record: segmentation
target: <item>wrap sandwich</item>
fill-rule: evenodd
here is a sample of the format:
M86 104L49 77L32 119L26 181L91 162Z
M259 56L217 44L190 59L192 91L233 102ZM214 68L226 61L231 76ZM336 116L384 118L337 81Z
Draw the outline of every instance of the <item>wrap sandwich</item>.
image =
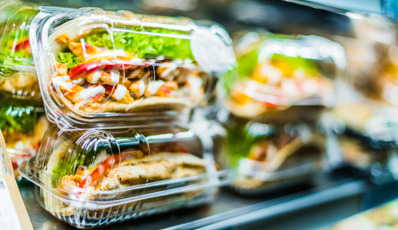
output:
M158 26L162 23L187 24L188 19L178 19L158 17L146 17L129 13L121 13L121 20L113 20L111 25L103 25L110 22L100 17L79 17L67 22L56 28L49 37L55 72L51 77L49 89L55 97L73 111L89 114L94 113L126 113L134 111L162 110L173 109L178 110L192 105L203 99L208 76L197 63L191 51L189 36L190 31L175 29L176 25L167 28L166 24Z
M40 98L40 92L29 41L29 30L31 21L38 11L36 6L15 1L1 8L1 14L5 13L7 17L3 23L2 28L3 33L1 37L0 46L0 90L17 96L26 97L32 97L36 99Z
M359 101L339 103L332 111L335 124L341 125L336 130L338 130L338 142L340 147L340 151L345 162L359 169L370 169L374 163L386 164L390 155L397 146L396 141L397 138L395 132L397 122L395 117L398 111L394 108L366 98Z
M226 94L224 102L225 106L231 110L235 115L246 118L256 118L267 116L273 119L279 116L283 112L294 107L306 107L302 110L296 109L294 113L305 113L312 106L324 106L328 103L325 96L330 94L332 89L332 81L326 77L320 67L321 60L316 57L307 58L306 56L300 56L299 49L305 49L309 52L316 52L317 46L312 47L303 39L293 39L279 38L275 34L273 37L265 39L262 43L256 42L247 42L247 37L235 47L237 58L237 76L229 75L225 75L223 79L223 87ZM282 114L283 116L293 114L290 111ZM286 47L290 48L292 52L288 53ZM241 47L248 47L245 50Z
M292 126L286 125L282 127L252 122L254 123L247 123L243 128L236 127L228 130L228 152L232 166L236 172L236 179L233 184L234 189L240 193L251 194L259 194L272 189L278 186L293 182L297 182L301 179L308 179L316 171L320 170L324 148L323 144L324 140L322 136L312 134L312 131L305 126Z
M10 156L16 176L18 176L17 170L16 170L21 162L28 159L36 154L38 150L44 134L49 126L49 123L45 117L43 108L27 105L29 103L21 100L11 99L6 97L0 100L1 105L0 110L0 128L2 131L6 144L7 150Z
M41 202L44 208L52 214L74 226L85 227L85 222L99 223L119 221L139 216L162 212L187 205L192 200L196 200L203 196L208 199L205 193L206 189L202 187L188 189L189 185L197 186L203 184L207 176L207 168L205 160L190 152L191 147L180 141L157 143L150 144L148 150L145 144L140 143L134 138L127 137L128 132L112 137L100 132L88 131L83 133L75 132L58 135L59 129L51 129L46 133L46 137L50 137L43 145L38 156L30 160L27 167L22 167L21 171L24 176L25 169L38 179L37 183L46 189L40 189ZM169 189L181 189L179 193L169 191ZM164 195L150 195L165 191ZM148 138L156 140L156 135ZM53 135L57 136L57 139L52 139ZM97 208L89 208L92 204ZM193 146L196 144L188 142ZM71 222L72 219L78 222Z

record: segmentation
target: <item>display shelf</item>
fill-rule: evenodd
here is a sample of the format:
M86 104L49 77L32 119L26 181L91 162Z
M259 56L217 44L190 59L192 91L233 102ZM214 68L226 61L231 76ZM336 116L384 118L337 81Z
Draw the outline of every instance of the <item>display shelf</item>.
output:
M368 13L373 13L382 14L382 5L383 5L381 0L363 0L359 1L355 0L336 0L332 1L328 0L286 0L284 1L292 2L316 8L320 8L328 10L337 11L350 11Z
M249 225L261 221L268 220L313 207L316 212L316 207L323 204L331 204L339 200L350 199L354 197L358 200L369 188L369 184L365 180L345 179L322 179L318 181L307 185L296 186L288 190L274 192L262 197L243 197L226 188L221 189L220 194L212 205L204 205L200 207L180 210L161 215L158 215L132 220L118 224L111 225L109 229L196 229L200 228L207 229L216 229ZM37 202L35 198L34 186L26 181L19 184L20 189L35 229L71 229L73 228L61 222L46 212ZM360 205L357 201L358 204L354 212L360 211ZM331 216L329 220L334 220Z
M379 14L394 20L398 20L398 5L395 0L360 0L362 1L354 0L332 0L334 1L326 0L285 0L285 1L299 4L307 6L314 8L326 10L338 13L348 14L346 15L357 17L354 15L349 13L353 12L357 13L374 14Z

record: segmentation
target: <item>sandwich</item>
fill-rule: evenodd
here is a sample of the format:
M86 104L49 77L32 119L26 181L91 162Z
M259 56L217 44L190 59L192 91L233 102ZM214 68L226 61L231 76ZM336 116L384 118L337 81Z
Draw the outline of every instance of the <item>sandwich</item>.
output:
M243 128L233 128L228 131L228 152L232 166L237 172L237 177L232 186L239 192L254 194L260 193L274 186L287 182L291 182L298 178L308 178L314 171L319 170L322 154L324 150L323 143L324 139L320 136L311 134L307 127L288 127L290 126L280 127L257 123L249 123Z
M44 115L44 111L40 111L40 108L32 106L27 106L26 103L19 102L15 100L10 100L8 97L8 100L1 100L2 105L0 108L0 129L2 130L6 144L7 150L10 155L14 170L16 170L21 162L28 159L36 154L38 150L44 134L48 127L49 123Z
M125 113L135 111L182 109L198 102L203 98L207 75L200 67L191 52L190 41L187 37L189 32L158 27L146 21L165 23L179 21L160 17L146 18L142 16L135 16L140 19L140 23L147 23L143 27L135 20L129 20L121 22L115 22L111 27L103 28L101 18L88 21L81 18L74 19L58 27L49 37L52 53L54 57L54 66L55 72L50 78L49 89L56 98L72 110L85 113L109 113L116 112ZM188 19L181 19L181 23Z
M324 105L325 102L322 96L331 92L332 84L330 80L326 78L321 71L315 59L304 58L298 55L285 54L283 49L275 51L276 48L272 45L274 40L279 41L278 45L281 46L283 39L274 39L272 38L260 44L256 41L257 46L255 49L252 44L246 52L242 52L242 48L238 46L235 48L237 53L237 76L229 75L224 75L224 89L227 95L225 98L224 103L236 116L247 118L256 118L269 115L273 116L287 110L293 106L315 106ZM285 46L292 46L295 50L301 40L297 40L298 44L292 44L292 39L287 39ZM303 46L309 46L304 43Z
M395 117L398 111L396 108L370 100L366 99L362 101L340 103L333 109L332 114L339 124L343 124L343 131L349 135L358 139L358 140L362 140L363 144L369 147L377 149L395 148L396 144L395 130L397 121Z
M40 96L40 92L38 82L35 71L29 40L29 24L38 11L36 7L34 6L19 2L15 2L5 6L5 7L0 10L7 12L7 19L4 21L2 38L0 44L0 90L9 93L20 96L25 96L38 98Z
M41 181L49 187L55 189L54 193L42 191L45 208L54 215L63 217L72 216L80 216L79 208L67 201L57 198L54 194L60 197L76 197L81 201L102 201L104 194L112 194L113 201L138 195L137 186L159 181L186 178L205 175L206 169L204 160L193 154L187 152L185 147L177 143L162 144L152 149L150 153L133 147L123 148L117 153L109 153L109 149L101 144L101 140L96 144L89 143L94 140L85 141L83 148L76 148L75 143L71 142L69 137L64 136L55 147L41 176ZM186 202L202 194L203 190L198 190L180 194L148 199L141 202L140 212L175 204L177 202ZM120 215L116 213L123 206L115 205L107 209L97 209L89 212L99 214L105 212L111 215ZM127 207L133 207L139 204L139 201L127 203ZM154 188L157 190L167 189L167 185ZM190 180L186 183L196 183ZM153 188L147 187L148 192ZM132 186L136 189L128 189Z
M333 109L332 113L335 119L335 123L341 125L338 130L340 131L338 138L341 153L345 162L360 169L369 169L375 163L386 163L391 150L396 149L395 132L396 125L395 117L397 113L397 109L379 103L372 100L363 99L363 101L349 102L340 103Z

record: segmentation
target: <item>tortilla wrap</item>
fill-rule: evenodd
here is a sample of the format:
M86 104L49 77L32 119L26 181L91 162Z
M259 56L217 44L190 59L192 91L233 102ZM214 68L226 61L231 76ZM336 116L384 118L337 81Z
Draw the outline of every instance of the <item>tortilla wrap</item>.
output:
M183 153L175 153L163 152L139 159L134 159L122 162L119 166L112 169L101 184L101 186L97 189L107 191L137 184L144 183L148 181L154 181L194 176L202 174L206 172L205 162L201 159L191 154ZM43 196L45 208L54 215L71 216L77 214L75 208L61 201L51 193L41 190ZM159 207L176 202L182 198L181 195L173 195L160 198L155 198L144 201L128 203L128 207L136 205L140 203L148 209L153 208L155 204ZM68 147L67 143L56 150L51 156L48 162L47 168L45 172L46 175L51 175L58 162ZM194 198L203 193L196 191L191 194L184 194L185 198L181 200L187 201L187 197ZM109 212L121 207L117 206L104 210L91 211L96 213ZM52 183L51 178L43 176L47 184ZM96 195L88 195L86 200L94 200ZM63 180L67 177L66 175Z

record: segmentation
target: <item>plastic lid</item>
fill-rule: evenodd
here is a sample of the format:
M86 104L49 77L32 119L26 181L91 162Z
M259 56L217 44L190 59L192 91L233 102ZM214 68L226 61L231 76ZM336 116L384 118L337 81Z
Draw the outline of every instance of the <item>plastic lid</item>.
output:
M234 60L229 38L225 30L216 25L206 26L200 25L186 18L179 18L136 15L128 11L108 12L95 8L84 8L64 14L47 14L46 8L42 8L42 13L36 18L34 27L39 33L32 33L35 61L40 67L38 71L44 99L54 120L67 120L67 125L81 127L79 123L89 124L109 122L111 117L119 119L143 116L144 113L156 111L175 111L196 106L203 100L211 89L211 79L222 74L232 67ZM208 50L215 51L210 56Z
M32 98L40 98L39 88L29 41L29 32L30 24L33 18L38 12L37 6L17 1L8 3L5 3L0 9L0 14L5 15L1 23L0 28L3 32L0 41L0 90L19 96Z
M332 100L333 84L332 79L342 73L346 66L344 50L341 46L324 38L313 36L299 36L296 38L274 35L260 36L256 33L248 33L247 36L243 36L241 41L236 48L239 55L237 59L238 63L237 71L239 76L231 75L227 75L223 78L224 86L224 94L226 94L225 104L235 115L246 117L254 117L263 115L268 112L284 110L290 106L303 105L330 105ZM257 40L263 39L262 44ZM247 48L245 53L242 46ZM252 45L257 45L256 49Z

